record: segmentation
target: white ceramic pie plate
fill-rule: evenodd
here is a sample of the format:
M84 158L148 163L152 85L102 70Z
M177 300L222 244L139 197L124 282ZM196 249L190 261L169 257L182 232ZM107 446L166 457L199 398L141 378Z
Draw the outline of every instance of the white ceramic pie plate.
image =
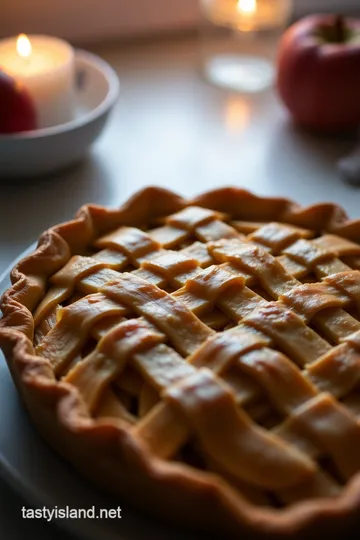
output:
M0 135L0 179L19 177L32 177L54 173L58 170L67 167L83 158L92 144L102 132L110 113L118 98L119 92L119 81L115 72L105 61L90 53L78 50L75 56L75 118L71 121L58 126L11 135Z
M0 350L0 472L13 488L33 506L53 508L56 506L60 508L91 509L94 505L97 511L102 508L116 508L120 506L122 510L122 519L80 519L58 520L58 525L84 539L91 540L199 540L199 535L194 536L186 532L180 532L144 516L122 501L103 494L84 480L46 445L34 429L22 404L19 399L6 365L4 358ZM0 279L0 295L10 286L9 273L7 270ZM18 260L35 249L32 245Z

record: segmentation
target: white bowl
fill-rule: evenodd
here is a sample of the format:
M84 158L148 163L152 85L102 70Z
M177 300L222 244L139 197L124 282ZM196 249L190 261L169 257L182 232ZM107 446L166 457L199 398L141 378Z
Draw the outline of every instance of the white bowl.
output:
M84 51L76 51L75 57L76 79L75 106L75 118L70 122L53 127L10 135L0 135L0 179L19 177L31 177L49 174L66 167L82 159L91 145L101 133L112 109L118 98L120 85L117 75L109 65L97 56Z

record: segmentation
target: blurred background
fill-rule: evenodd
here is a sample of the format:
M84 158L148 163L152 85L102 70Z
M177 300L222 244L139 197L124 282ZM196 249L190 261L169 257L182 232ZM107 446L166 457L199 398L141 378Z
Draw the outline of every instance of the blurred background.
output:
M65 0L54 2L47 0L1 0L0 38L22 32L35 34L40 33L55 35L68 39L74 42L93 42L107 39L126 38L137 36L196 29L199 22L198 0ZM332 12L340 9L344 13L360 13L360 0L295 0L294 18L313 12Z

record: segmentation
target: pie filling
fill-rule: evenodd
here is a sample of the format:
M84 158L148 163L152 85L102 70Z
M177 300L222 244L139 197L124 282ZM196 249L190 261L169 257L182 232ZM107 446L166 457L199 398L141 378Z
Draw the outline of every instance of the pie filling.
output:
M243 498L262 506L283 507L305 499L336 495L360 469L360 320L360 246L341 237L326 235L282 223L255 223L232 221L224 214L193 206L167 217L159 224L145 224L142 229L123 226L98 239L86 254L73 256L64 268L52 276L47 293L34 313L36 354L47 358L51 363L57 378L77 387L93 418L112 418L123 425L155 456L219 475Z

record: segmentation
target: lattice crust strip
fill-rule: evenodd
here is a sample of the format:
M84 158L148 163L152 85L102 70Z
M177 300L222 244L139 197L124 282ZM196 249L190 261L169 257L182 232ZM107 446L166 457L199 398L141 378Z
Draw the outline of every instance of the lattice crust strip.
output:
M89 227L87 248L66 256L63 264L49 272L49 287L34 304L34 342L36 356L49 361L57 379L77 389L92 421L108 419L123 427L154 458L178 464L187 461L186 451L190 446L202 469L220 475L237 493L254 504L264 506L284 506L307 499L338 495L360 469L360 245L335 233L324 233L310 210L306 220L299 210L292 212L280 200L278 216L289 216L288 223L240 217L219 198L217 211L198 206L176 207L164 217L149 220L140 215L135 227L131 220L118 223L110 214L108 226L94 231ZM354 238L352 225L339 225L339 230ZM328 222L328 206L317 212ZM43 285L36 281L36 295Z

